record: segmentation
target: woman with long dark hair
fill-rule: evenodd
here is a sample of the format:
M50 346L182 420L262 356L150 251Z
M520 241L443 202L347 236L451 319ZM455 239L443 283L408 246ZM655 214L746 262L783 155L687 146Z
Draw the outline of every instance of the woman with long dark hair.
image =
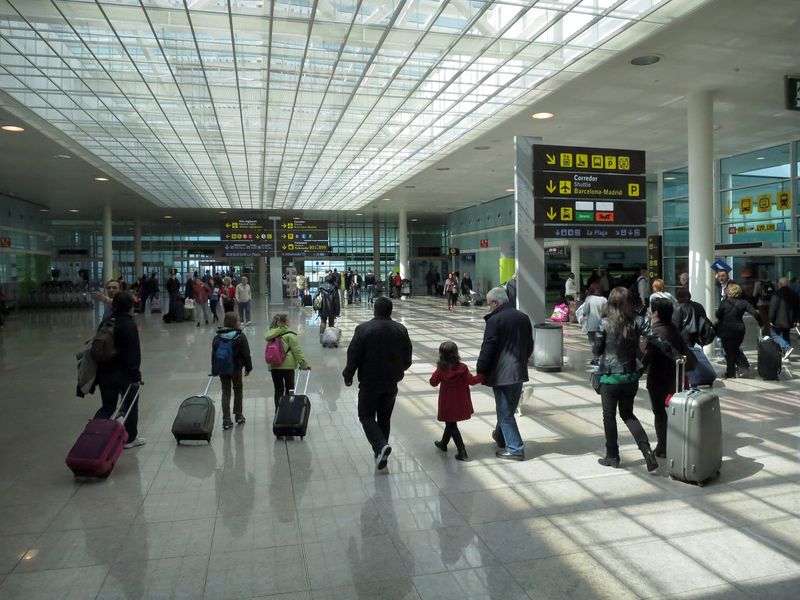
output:
M622 287L616 287L611 291L592 345L594 355L599 356L600 384L604 429L606 441L606 456L597 460L601 465L617 468L620 463L616 417L617 406L621 418L630 431L645 459L648 471L658 469L658 463L649 443L648 436L633 411L633 404L638 389L639 367L637 361L640 339L644 329L644 321L634 313L628 290Z

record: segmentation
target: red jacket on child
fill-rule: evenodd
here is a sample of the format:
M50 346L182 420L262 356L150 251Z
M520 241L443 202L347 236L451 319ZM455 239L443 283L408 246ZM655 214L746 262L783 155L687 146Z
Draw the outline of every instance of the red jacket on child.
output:
M463 363L459 363L455 368L442 371L437 367L430 379L430 384L435 387L440 384L438 403L438 409L437 420L445 422L456 422L470 419L474 411L471 401L469 386L482 383L484 379L483 375L473 375L469 372L469 368Z

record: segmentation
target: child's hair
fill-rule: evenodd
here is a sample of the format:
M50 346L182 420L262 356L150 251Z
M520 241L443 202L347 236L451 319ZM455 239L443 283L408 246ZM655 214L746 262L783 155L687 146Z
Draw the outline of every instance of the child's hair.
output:
M236 328L239 321L239 315L235 312L231 311L225 313L223 322L223 326L227 328Z
M288 326L289 320L288 314L282 313L280 314L276 314L272 319L270 327L275 328L286 326Z
M441 344L439 350L439 359L436 367L443 371L454 368L460 361L460 357L457 346L454 342L446 341Z

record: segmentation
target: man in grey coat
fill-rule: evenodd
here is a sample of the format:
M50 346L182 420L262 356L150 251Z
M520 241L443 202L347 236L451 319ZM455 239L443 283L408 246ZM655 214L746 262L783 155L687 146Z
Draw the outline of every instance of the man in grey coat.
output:
M524 445L514 415L520 400L523 382L528 381L527 362L533 351L533 333L529 316L510 305L506 290L497 286L488 292L487 299L491 312L484 317L486 324L484 335L476 367L476 373L486 375L485 385L492 387L496 403L497 425L492 434L499 448L495 455L499 458L509 460L524 460Z

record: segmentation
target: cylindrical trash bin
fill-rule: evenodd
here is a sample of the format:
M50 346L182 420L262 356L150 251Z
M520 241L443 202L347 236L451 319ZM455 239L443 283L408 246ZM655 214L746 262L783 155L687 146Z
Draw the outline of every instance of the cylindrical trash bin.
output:
M534 343L533 362L536 369L541 371L552 372L560 371L563 366L563 329L560 324L546 323L534 324Z

